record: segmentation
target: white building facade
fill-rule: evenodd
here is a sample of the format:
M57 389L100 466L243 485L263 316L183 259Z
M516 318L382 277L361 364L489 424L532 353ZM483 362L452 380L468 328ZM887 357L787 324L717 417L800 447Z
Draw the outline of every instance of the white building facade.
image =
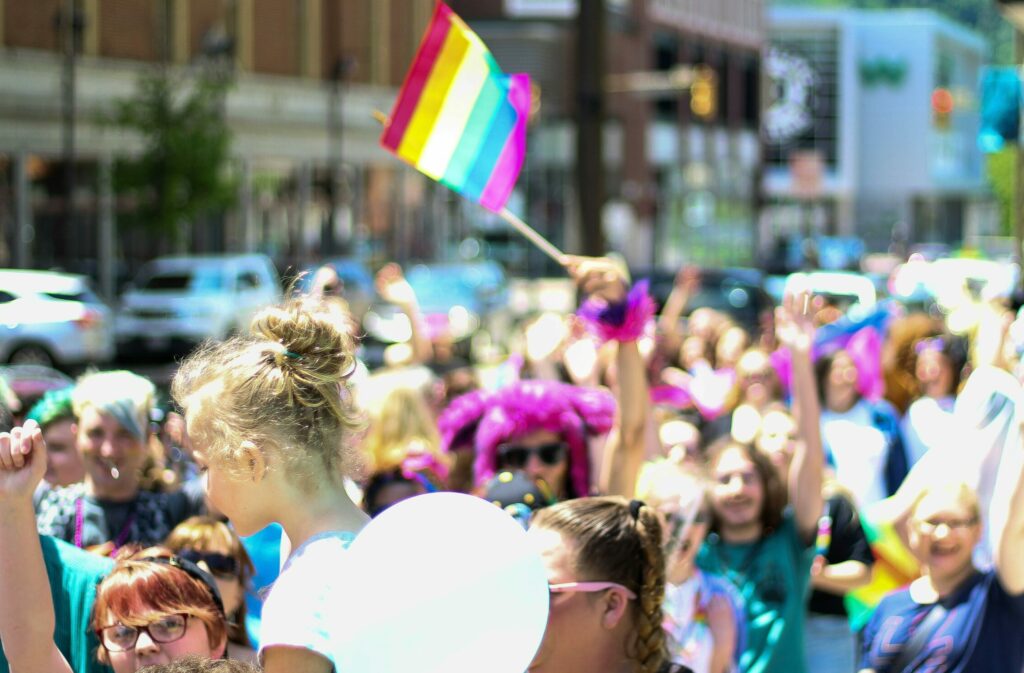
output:
M993 211L985 183L984 158L976 143L979 124L978 83L988 48L984 38L929 10L878 11L828 10L788 7L769 9L765 76L768 92L763 127L766 157L763 185L767 203L762 214L759 238L766 249L780 239L818 235L858 237L872 250L883 250L894 244L939 242L956 245L987 227Z

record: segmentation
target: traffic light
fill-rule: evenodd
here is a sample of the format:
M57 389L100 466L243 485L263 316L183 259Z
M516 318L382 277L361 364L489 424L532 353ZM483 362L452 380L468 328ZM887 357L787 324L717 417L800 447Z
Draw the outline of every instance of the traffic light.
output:
M947 129L950 124L950 116L954 108L954 99L952 94L948 89L939 87L932 92L931 99L931 105L933 113L933 123L936 128Z
M717 110L717 75L712 67L705 65L700 65L695 68L694 78L690 88L690 109L695 116L704 120L710 120L715 117Z

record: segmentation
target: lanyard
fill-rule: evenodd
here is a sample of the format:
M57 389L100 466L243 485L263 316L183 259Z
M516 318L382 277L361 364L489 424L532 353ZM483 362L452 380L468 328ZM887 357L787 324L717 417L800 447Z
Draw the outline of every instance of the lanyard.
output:
M74 545L78 548L83 548L84 506L82 496L75 501L75 516ZM112 542L113 547L110 553L111 558L115 555L118 549L125 544L135 521L135 513L134 506L132 511L120 532Z

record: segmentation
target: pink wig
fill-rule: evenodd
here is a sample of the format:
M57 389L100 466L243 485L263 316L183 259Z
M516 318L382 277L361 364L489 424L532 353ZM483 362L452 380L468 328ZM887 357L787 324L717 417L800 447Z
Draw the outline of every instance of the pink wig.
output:
M496 391L478 390L455 399L439 417L439 426L443 448L448 452L471 444L475 450L474 474L478 484L490 478L496 473L497 451L499 445L514 438L540 430L546 430L560 435L569 448L568 476L570 489L576 497L590 494L590 465L587 443L588 436L606 433L611 429L615 416L615 400L608 391L578 387L554 381L526 380L513 383Z

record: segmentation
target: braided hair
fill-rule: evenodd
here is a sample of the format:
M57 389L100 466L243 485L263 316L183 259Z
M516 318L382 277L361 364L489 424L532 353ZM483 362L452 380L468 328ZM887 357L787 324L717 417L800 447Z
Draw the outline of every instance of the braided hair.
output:
M534 516L531 526L555 531L572 539L577 552L573 568L582 581L609 581L624 585L638 596L633 607L634 631L627 645L627 654L635 663L635 673L656 673L667 659L666 639L662 624L662 608L665 592L665 563L661 545L662 529L655 510L638 500L628 501L622 497L580 497L538 511Z

